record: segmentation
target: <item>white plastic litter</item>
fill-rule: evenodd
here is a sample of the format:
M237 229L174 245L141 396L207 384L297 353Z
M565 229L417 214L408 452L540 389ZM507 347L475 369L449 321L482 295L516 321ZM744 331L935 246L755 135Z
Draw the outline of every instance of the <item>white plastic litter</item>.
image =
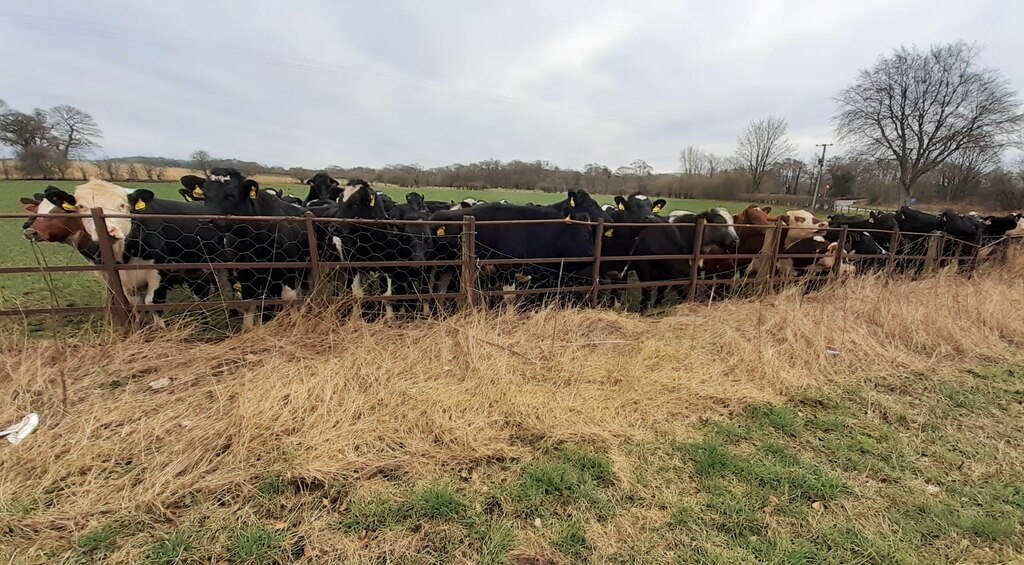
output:
M169 386L171 382L169 378L165 377L150 382L148 385L152 390L158 390Z
M827 355L833 356L837 356L841 354L841 351L834 347L830 346L826 346L825 351Z
M39 423L39 416L35 413L29 413L18 423L0 432L0 437L5 437L10 444L17 445L22 441L36 429Z

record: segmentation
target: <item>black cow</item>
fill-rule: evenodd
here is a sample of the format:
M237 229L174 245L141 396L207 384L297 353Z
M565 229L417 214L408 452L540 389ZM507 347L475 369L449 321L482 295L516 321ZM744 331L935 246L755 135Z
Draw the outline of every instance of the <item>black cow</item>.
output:
M238 216L270 216L289 217L300 216L305 212L302 208L287 203L259 189L259 183L233 168L214 168L206 179L192 175L181 177L181 184L197 199L203 199L206 214ZM225 248L235 262L307 262L309 254L308 238L302 221L252 222L227 220L213 222L224 237ZM237 269L236 275L243 300L295 298L304 283L305 268L273 268L269 269ZM255 308L246 308L243 328L248 329L254 326Z
M332 178L328 173L321 171L316 174L305 182L310 188L307 196L303 202L307 204L315 200L336 202L341 194L342 190L338 181Z
M731 213L723 208L717 208L698 214L679 214L671 217L670 227L652 226L644 229L637 237L631 255L636 259L631 259L631 264L641 282L667 281L679 281L689 277L692 268L690 259L662 259L644 260L643 256L662 255L689 255L694 253L696 229L695 225L701 218L707 224L701 246L703 252L708 252L714 247L727 250L735 250L740 242L733 225L734 219ZM667 287L659 286L655 288L653 305L659 305ZM650 299L650 288L645 288L642 294L642 305L647 306Z
M544 264L530 265L528 259L593 257L595 228L577 222L588 222L593 219L585 209L589 204L586 200L567 197L561 210L546 206L538 207L496 203L436 212L429 217L436 237L432 256L439 260L453 260L459 258L461 224L450 225L441 222L460 222L470 214L476 218L476 254L478 259L524 259L522 264L497 266L491 279L502 282L506 286L516 280L530 280L530 286L545 288L572 285L582 271L592 266L589 262L568 262L560 265ZM557 220L564 221L523 225L511 224L489 224L490 221L509 220ZM445 269L440 275L439 292L446 292L451 270Z
M894 214L900 231L900 242L896 253L912 258L897 261L897 265L900 271L920 271L924 265L918 258L926 256L928 249L928 234L941 229L939 216L916 210L907 206L903 206Z
M983 227L980 217L961 215L952 210L947 209L940 216L940 228L946 235L943 246L942 257L959 257L958 265L960 269L967 268L973 263L973 256L979 233Z
M343 260L360 262L369 261L424 261L426 257L425 240L429 234L427 224L399 228L394 225L346 223L340 229ZM421 279L419 268L386 267L373 269L363 268L353 269L352 284L353 295L358 298L366 295L365 284L369 279L383 277L383 296L414 293L417 289L415 283ZM339 203L337 214L339 218L354 220L359 219L384 220L389 218L382 197L364 182L346 186ZM384 301L384 309L388 319L394 318L394 304L390 301ZM357 303L354 307L354 314L358 314L362 305Z
M872 211L867 219L860 216L853 216L835 215L829 217L829 230L824 237L831 242L838 241L842 231L836 228L848 227L848 234L857 231L866 232L870 238L886 252L890 251L889 247L891 240L891 234L881 232L893 232L900 228L893 213ZM869 248L870 244L865 241L863 245L865 249ZM858 239L863 239L863 235L858 235ZM851 249L849 241L846 248Z
M132 227L123 247L126 260L135 259L159 265L181 263L218 263L230 261L232 256L222 246L223 238L209 221L189 218L206 213L204 204L197 202L179 202L156 198L152 191L145 189L137 189L126 196L132 213ZM163 304L166 300L166 294L170 287L184 285L199 299L207 298L212 287L217 287L223 296L227 296L230 278L221 269L210 273L203 270L185 271L162 270L156 271L159 282L153 293L151 304ZM182 219L159 219L145 217L152 214L165 215L181 215Z
M282 190L270 187L264 187L263 190L289 204L296 206L303 206L305 202L301 199L289 194L285 195Z

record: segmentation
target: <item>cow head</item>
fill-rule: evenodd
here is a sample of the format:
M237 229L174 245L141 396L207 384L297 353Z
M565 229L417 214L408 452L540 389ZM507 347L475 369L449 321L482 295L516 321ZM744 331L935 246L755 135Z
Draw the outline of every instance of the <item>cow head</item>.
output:
M257 181L247 178L235 168L215 168L210 171L209 177L205 179L192 175L188 175L181 178L181 183L190 193L194 199L203 201L207 213L215 215L227 215L250 216L257 215L257 204L261 198L271 198L261 190Z
M571 190L567 192L567 197L563 204L573 209L573 213L586 214L593 220L603 219L606 221L612 221L611 215L603 209L591 195L584 190Z
M724 208L714 208L699 215L698 218L704 218L706 225L702 247L707 248L714 246L730 251L737 249L740 241L735 229L733 215Z
M341 195L338 210L338 216L344 218L384 219L388 217L379 196L366 182L359 184L346 186Z
M868 222L875 225L879 230L892 231L896 231L899 227L895 214L890 212L877 212L873 211L869 213Z
M69 215L78 212L75 197L56 187L49 186L43 194L37 194L32 198L22 198L20 202L23 208L27 211L34 214L68 214L68 217L38 218L29 218L24 225L24 236L29 240L45 242L70 243L70 238L80 236L84 229L80 217Z
M428 211L423 195L416 192L411 192L406 195L406 200L407 204L415 210L420 211Z
M319 172L305 182L311 189L306 201L319 200L325 200L336 201L341 193L341 189L338 181L332 178L325 172Z
M746 209L734 218L735 224L746 225L768 225L770 221L769 217L772 207L760 207L756 205L749 205Z
M639 223L647 221L655 216L654 210L657 204L659 212L664 206L666 202L662 199L653 201L645 195L637 193L627 197L617 196L614 198L616 209L612 216L614 221L622 223Z
M848 246L852 253L859 255L885 255L888 253L874 238L870 233L862 231L849 234L850 241Z
M74 194L76 206L80 212L86 212L92 209L101 209L105 215L120 215L125 217L105 219L108 234L115 240L115 256L120 256L120 246L127 237L131 230L131 217L126 217L131 211L127 195L132 191L109 182L93 178L87 182L76 187ZM87 217L82 220L84 229L93 240L98 240L98 234L93 220Z

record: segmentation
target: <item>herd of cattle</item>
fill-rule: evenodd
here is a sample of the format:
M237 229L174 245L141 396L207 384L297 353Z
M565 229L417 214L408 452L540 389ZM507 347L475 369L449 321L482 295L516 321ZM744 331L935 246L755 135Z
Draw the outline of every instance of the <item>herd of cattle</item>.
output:
M126 188L94 178L77 187L72 194L52 186L21 203L31 214L23 230L27 239L71 245L94 264L101 261L100 241L109 239L114 261L140 267L119 271L120 284L131 303L162 304L170 287L185 286L201 300L218 288L244 300L292 299L310 291L313 282L308 269L287 263L309 263L313 245L320 264L348 262L343 286L358 298L373 290L383 295L386 315L393 316L396 308L429 310L428 297L458 291L464 217L475 218L475 260L522 260L493 263L479 271L479 288L561 288L587 285L596 277L606 282L624 281L630 272L642 283L673 282L689 279L693 267L701 277L719 279L754 274L766 267L784 275L801 275L820 270L846 274L879 267L894 252L905 269L921 263L908 260L928 253L928 233L943 232L941 252L947 256L969 257L977 244L986 245L1024 234L1022 214L984 217L947 211L937 216L905 207L893 213L873 212L867 217L834 215L823 221L807 211L792 210L770 218L771 209L751 206L736 217L721 207L698 213L680 210L664 214L665 201L640 194L615 197L615 205L601 206L584 190L570 190L561 201L548 205L429 201L412 191L401 204L356 178L343 185L322 171L306 181L310 191L304 200L262 187L233 168L215 168L205 177L188 175L181 178L183 202L156 198L151 190ZM238 268L174 270L145 268L150 265L246 263ZM645 288L644 304L659 303L666 288L653 283ZM255 307L244 308L243 328L255 324ZM99 234L92 210L102 209L106 234ZM697 245L706 257L698 261L668 256L693 255Z

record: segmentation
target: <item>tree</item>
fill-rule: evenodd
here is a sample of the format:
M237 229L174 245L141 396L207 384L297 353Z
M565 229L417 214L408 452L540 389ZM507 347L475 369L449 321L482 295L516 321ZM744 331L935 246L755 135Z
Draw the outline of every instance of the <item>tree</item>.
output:
M780 161L777 167L778 168L779 180L783 183L785 194L798 195L799 184L804 171L805 164L800 160L792 158L787 158Z
M47 114L48 119L51 129L51 134L55 141L56 147L62 154L65 160L72 158L83 158L98 147L96 140L103 137L102 131L91 115L70 105L59 105L51 109Z
M715 173L719 172L723 169L725 162L724 158L712 152L708 152L703 156L705 157L707 174L709 178L713 178Z
M587 189L591 191L596 191L599 183L603 181L604 188L607 189L609 179L612 175L612 171L607 167L597 163L590 163L584 166L583 177L583 181Z
M46 115L42 110L36 109L30 114L14 111L10 111L0 114L0 143L21 150L33 146L50 146L54 145Z
M646 179L652 175L653 169L645 160L637 159L632 162L629 167L638 180L638 191L643 191L645 187Z
M790 156L795 149L786 139L788 128L786 120L772 116L759 120L750 122L739 136L737 142L736 158L751 177L751 191L757 193L768 171L782 159Z
M11 180L13 176L14 171L13 166L13 162L6 158L0 158L0 172L5 180Z
M970 195L979 191L985 176L997 168L1001 161L999 151L986 147L977 147L959 151L937 167L937 187L941 196L947 202L961 200Z
M207 175L213 163L213 159L210 154L210 153L204 150L195 150L190 156L190 160L192 163L192 168Z
M704 174L708 167L708 155L701 148L690 145L681 151L679 157L680 168L679 170L682 176L699 176Z
M68 162L59 151L52 147L41 145L30 145L19 150L16 157L18 169L24 177L44 179L59 175L64 178L69 167Z
M895 160L899 167L899 183L903 191L903 200L908 203L918 181L959 151L982 148L1002 149L1014 140L1024 121L1016 95L1005 78L995 69L978 67L976 63L979 47L962 42L933 46L925 53L914 48L900 47L889 57L882 57L869 69L861 69L855 82L837 95L838 112L835 118L839 139L863 154Z

